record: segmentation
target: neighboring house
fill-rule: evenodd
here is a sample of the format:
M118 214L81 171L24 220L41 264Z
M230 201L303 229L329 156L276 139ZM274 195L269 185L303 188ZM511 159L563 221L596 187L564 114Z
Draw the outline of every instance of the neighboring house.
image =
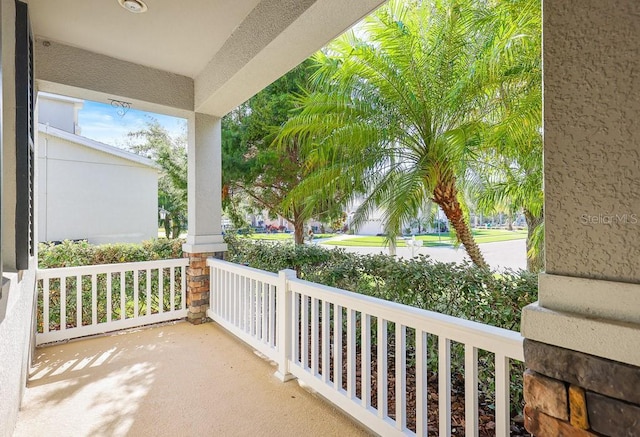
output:
M153 161L127 151L80 136L77 120L77 114L82 105L82 100L43 93L39 95L38 180L38 241L53 241L85 239L94 244L122 242L137 242L157 236L157 200L158 168Z

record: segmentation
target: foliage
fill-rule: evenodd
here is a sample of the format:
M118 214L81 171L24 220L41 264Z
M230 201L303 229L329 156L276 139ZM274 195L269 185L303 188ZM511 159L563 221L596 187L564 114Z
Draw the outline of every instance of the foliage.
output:
M543 269L543 246L541 226L543 225L542 112L541 6L539 0L511 0L498 3L484 20L485 33L495 35L491 47L489 67L486 72L488 79L488 93L494 96L493 112L484 132L481 152L467 175L467 182L480 210L489 213L501 208L510 214L519 210L524 213L529 231L527 241L529 271L537 272Z
M41 243L39 247L38 259L39 269L121 263L180 258L182 257L182 240L153 239L139 244L120 244L92 245L85 241L75 242L67 240L58 245ZM181 293L177 294L172 303L169 292L171 284L170 274L163 274L162 293L160 293L159 271L152 269L150 279L145 271L140 271L137 278L138 314L135 314L134 295L134 272L130 271L123 273L111 273L112 320L119 320L123 315L127 318L147 314L147 291L151 291L149 298L151 304L150 313L157 313L161 306L164 312L181 306ZM77 292L66 292L66 327L76 327L79 310L83 325L91 324L93 316L93 308L91 304L93 297L93 284L91 275L83 275L79 277L73 276L64 279L65 290L76 290L80 287L82 300L78 301ZM49 329L58 330L61 323L61 279L50 279L48 286L49 292ZM97 301L95 305L97 321L101 323L107 322L107 274L97 274L95 280ZM37 326L38 332L43 332L43 316L44 306L43 283L38 283ZM125 282L125 294L122 299L125 303L124 312L121 303L121 281ZM175 278L176 287L181 285L181 273L178 269Z
M506 271L499 274L468 264L443 263L435 262L424 256L412 259L399 259L385 255L358 255L337 249L329 250L313 245L295 246L291 244L253 241L228 235L226 239L229 246L228 256L231 261L274 272L288 268L295 269L299 278L415 307L516 331L520 329L521 310L524 306L537 300L537 276L527 271ZM495 380L493 376L494 362L490 354L480 350L479 357L479 381L487 400L491 401ZM512 407L517 414L522 406L522 375L524 368L522 364L513 364L511 376L511 391L514 395ZM464 350L461 344L452 344L452 368L461 370L464 362ZM428 346L429 368L437 373L437 341L429 335ZM388 338L391 345L394 341L394 329L389 325ZM407 332L408 345L413 344L414 331ZM371 336L375 341L376 331L373 325ZM410 358L414 351L409 348L408 352Z
M305 61L223 118L222 123L223 185L223 201L228 214L237 227L242 227L239 196L248 199L249 206L254 210L267 210L271 216L282 216L295 226L295 243L303 244L304 223L313 217L330 220L342 214L341 210L332 199L324 197L321 192L288 202L288 195L311 171L298 139L294 138L280 147L273 144L274 137L281 125L286 122L294 105L295 97L302 92L311 74L312 61Z
M439 312L512 330L519 330L521 308L537 299L537 276L525 271L506 271L499 274L472 265L435 262L424 256L412 259L399 259L385 255L362 255L346 252L340 249L328 250L316 245L295 246L291 244L248 240L226 235L229 248L228 256L230 261L273 272L288 268L295 269L303 279L420 308Z
M474 263L482 267L488 267L471 234L457 180L462 175L476 152L479 132L491 102L486 93L483 70L489 37L482 32L476 18L488 12L485 3L467 0L429 2L392 1L364 20L359 33L351 31L336 40L314 58L319 66L314 76L314 89L300 100L300 113L286 124L279 138L286 140L292 136L305 137L320 168L294 195L304 195L317 190L342 190L365 199L353 217L357 228L375 208L382 208L385 231L392 245L404 225L420 214L429 199L440 206Z
M178 238L181 231L186 228L187 210L187 159L186 134L178 137L172 137L166 129L160 125L157 119L147 123L144 129L129 133L130 139L142 140L141 143L130 143L129 148L134 152L146 156L155 161L162 168L162 173L158 183L158 206L165 211L165 217L161 220L165 230L165 237L170 238Z
M97 245L92 245L85 241L77 242L66 240L60 244L40 243L38 251L38 268L51 268L118 263L147 261L151 260L181 258L183 241L179 239L151 239L140 244L124 243Z

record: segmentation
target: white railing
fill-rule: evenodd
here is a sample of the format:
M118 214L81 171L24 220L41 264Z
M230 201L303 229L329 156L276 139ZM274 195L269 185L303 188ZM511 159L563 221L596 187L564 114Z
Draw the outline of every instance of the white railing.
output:
M218 260L207 260L210 268L210 307L207 316L237 336L267 357L273 360L277 360L277 331L280 326L276 318L276 293L278 282L278 275L268 272Z
M64 340L183 318L187 316L186 301L186 268L189 262L186 258L178 259L46 269L39 269L36 275L38 294L38 308L36 345Z
M452 372L464 372L465 436L478 436L478 406L479 392L478 353L493 355L496 436L508 436L510 429L510 360L523 361L523 338L519 333L382 300L298 279L292 271L282 271L279 275L209 258L211 277L211 307L207 315L277 363L279 376L283 381L295 377L380 435L427 435L429 399L427 395L429 350L437 355L438 433L442 436L452 436L451 414ZM452 352L464 347L463 368L452 369ZM409 397L414 409L408 411Z

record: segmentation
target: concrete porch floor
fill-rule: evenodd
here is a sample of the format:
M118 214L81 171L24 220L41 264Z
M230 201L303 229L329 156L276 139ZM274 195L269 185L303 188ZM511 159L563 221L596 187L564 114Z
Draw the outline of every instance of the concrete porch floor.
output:
M194 326L184 322L170 324L62 344L38 349L14 437L57 436L360 436L369 435L336 409L303 389L294 381L282 384L274 375L275 367L259 357L249 348L214 323Z

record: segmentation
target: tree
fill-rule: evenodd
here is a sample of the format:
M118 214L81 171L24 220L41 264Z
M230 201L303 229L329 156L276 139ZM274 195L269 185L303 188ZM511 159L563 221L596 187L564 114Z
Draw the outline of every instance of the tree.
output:
M364 201L353 216L357 227L375 207L382 207L385 230L392 246L403 225L417 215L425 201L431 200L442 209L473 262L482 268L487 265L473 237L464 212L463 197L459 191L458 181L478 147L478 133L484 121L489 101L479 66L483 60L488 39L476 25L476 17L486 12L480 2L460 0L427 2L413 1L392 1L367 18L358 32L351 31L336 40L314 58L320 67L314 77L315 88L300 100L300 113L288 122L281 134L282 142L291 137L301 138L313 149L308 153L318 169L296 192L303 197L316 190L364 194Z
M342 212L333 200L325 198L320 192L291 201L288 196L312 169L308 164L300 141L293 137L285 143L274 144L273 140L282 124L287 121L294 106L296 95L302 92L311 74L312 61L305 61L300 65L223 118L222 126L223 178L223 198L228 211L238 216L233 210L237 203L233 198L237 196L245 196L256 209L267 210L270 214L282 216L294 226L294 239L296 244L304 244L305 223L314 216L329 220Z
M141 130L129 133L130 140L129 149L134 152L145 156L155 161L161 167L161 176L158 182L158 205L165 213L165 217L161 220L167 238L178 238L182 230L186 229L187 205L187 159L186 136L172 137L166 129L160 125L157 120L152 120Z
M485 33L492 36L490 55L486 63L487 89L495 101L482 144L482 151L474 164L475 170L472 180L480 206L487 210L502 205L513 211L518 210L524 213L528 228L527 245L527 264L530 271L541 271L544 266L543 241L543 202L542 79L541 36L541 6L539 0L511 0L498 3L484 21Z

